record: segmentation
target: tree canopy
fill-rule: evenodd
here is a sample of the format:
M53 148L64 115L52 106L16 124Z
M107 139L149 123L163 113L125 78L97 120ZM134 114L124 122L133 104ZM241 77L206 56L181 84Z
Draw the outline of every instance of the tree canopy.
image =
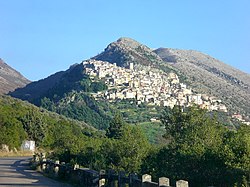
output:
M125 124L125 123L120 113L116 113L114 117L111 121L107 130L106 134L108 138L112 138L119 139L121 137L122 129L122 128Z
M166 129L165 137L169 140L169 144L153 154L155 156L149 156L146 161L148 165L144 170L149 172L151 171L154 176L169 176L177 180L180 179L185 179L189 181L191 186L207 186L211 185L218 186L233 186L246 185L244 179L249 181L250 157L249 153L250 149L249 145L250 143L250 126L243 125L236 131L231 131L221 124L218 121L215 117L210 115L206 110L203 110L196 106L184 109L177 106L172 109L174 110L165 109L165 110L161 119Z

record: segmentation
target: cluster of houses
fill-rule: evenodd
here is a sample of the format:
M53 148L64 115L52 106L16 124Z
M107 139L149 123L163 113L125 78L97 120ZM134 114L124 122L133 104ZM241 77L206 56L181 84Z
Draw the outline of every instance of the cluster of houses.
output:
M189 106L193 104L196 104L203 108L210 110L219 110L227 112L226 106L218 99L205 95L195 93L183 83L180 83L178 76L174 73L166 73L162 71L155 68L149 67L134 67L134 63L130 63L128 68L120 67L115 64L112 64L108 62L93 60L92 59L83 62L84 69L85 73L89 75L93 80L98 78L104 81L108 86L108 90L103 92L99 92L94 94L95 99L105 99L111 102L117 100L127 99L131 99L136 100L137 104L146 103L149 105L168 106L172 108L176 105L185 106Z
M245 120L242 115L238 114L234 114L233 113L232 118L236 119L242 123L248 125L250 125L250 122Z

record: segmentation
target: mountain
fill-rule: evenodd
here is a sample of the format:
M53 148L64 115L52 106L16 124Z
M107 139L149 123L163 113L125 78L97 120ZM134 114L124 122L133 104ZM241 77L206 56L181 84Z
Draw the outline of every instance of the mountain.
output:
M141 65L155 67L163 70L167 72L173 71L179 76L181 80L191 86L191 87L195 92L214 96L222 100L230 110L231 113L238 113L242 114L248 119L250 115L250 75L228 65L210 56L194 50L182 50L167 48L161 48L154 50L130 38L121 38L116 41L108 45L108 46L102 53L92 58L98 60L107 61L111 63L115 63L120 66L128 67L131 62L137 65Z
M91 59L105 61L115 64L114 63L122 67L129 67L130 63L132 63L137 66L147 66L162 69L167 72L171 72L172 71L176 72L177 70L170 65L164 62L153 50L146 46L130 38L123 37L114 42L113 42L107 46L103 52L96 56Z
M10 93L11 96L22 99L22 100L26 100L34 104L37 104L37 99L41 97L41 96L45 94L59 82L65 73L67 73L67 71L60 71L44 79L42 79L38 81L31 82L31 83L26 85L25 87L16 89L15 91Z
M105 90L105 85L100 81L91 79L83 73L83 64L76 64L69 68L68 70L56 73L46 78L29 84L25 87L14 91L10 95L17 98L28 101L38 106L41 106L52 111L59 113L78 120L82 120L89 124L90 124L97 128L102 129L107 128L110 120L117 109L116 107L111 106L106 102L95 101L95 99L89 94L91 91L96 92L103 90ZM100 59L114 63L120 66L127 67L131 62L138 66L142 65L145 66L155 66L159 67L161 63L167 71L172 71L172 67L165 63L149 48L129 38L120 38L119 40L110 44L103 53L92 58L95 59Z
M246 116L250 116L250 75L228 65L210 56L194 50L184 50L165 48L160 48L153 51L158 55L166 62L178 70L182 74L188 79L186 80L193 89L200 93L204 93L209 94L215 96L219 98L225 103L232 113L238 113L243 114Z
M105 50L96 56L90 59L90 61L100 61L100 64L110 63L118 66L127 68L133 65L136 71L155 71L157 75L162 72L167 74L173 72L179 76L180 83L184 83L196 93L203 93L208 95L212 98L213 96L217 97L216 101L220 103L219 98L229 108L230 114L237 113L243 114L245 118L250 115L249 91L250 87L249 75L225 64L205 54L196 51L169 49L161 48L154 50L130 38L121 38L116 41L108 45ZM44 79L28 84L26 87L18 89L10 94L10 95L33 103L37 105L58 113L75 119L82 120L100 129L104 129L108 127L108 123L115 111L122 111L125 118L131 123L146 122L160 113L160 109L153 107L149 107L142 105L138 106L132 101L125 102L121 101L113 102L108 102L105 100L95 100L92 93L105 92L107 88L105 77L101 78L100 73L93 76L86 74L84 65L93 66L93 64L84 62L74 65L65 71L59 72ZM177 93L173 93L168 96L174 95L178 95ZM182 87L179 83L178 87Z
M92 58L96 60L107 61L111 63L115 63L119 66L126 67L128 67L131 62L138 64L146 65L150 65L154 62L161 61L161 58L157 55L149 48L147 46L143 45L132 39L128 38L121 38L117 40L117 41L110 44L107 47L102 53Z
M23 87L29 83L30 83L30 81L24 77L18 72L5 63L1 58L0 60L0 94L5 94L11 91L13 91L17 88Z
M104 112L97 102L87 93L92 92L97 92L106 89L106 85L99 80L93 81L84 73L83 64L73 64L68 70L59 72L52 75L44 79L30 83L23 88L18 89L10 93L11 96L24 100L26 100L38 106L41 106L51 111L59 113L71 118L83 121L96 127L100 129L107 128L110 118L104 114Z

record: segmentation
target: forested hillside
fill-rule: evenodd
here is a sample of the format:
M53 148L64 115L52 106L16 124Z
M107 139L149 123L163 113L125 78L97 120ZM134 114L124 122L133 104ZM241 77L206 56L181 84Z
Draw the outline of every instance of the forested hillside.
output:
M71 118L86 122L91 125L100 129L107 128L109 123L110 117L104 114L104 112L101 107L97 103L88 93L92 92L96 92L107 89L107 87L102 81L98 80L91 80L88 75L84 74L83 68L81 64L72 66L66 71L57 73L42 80L28 84L25 88L16 90L16 91L10 94L11 95L30 102L38 106L41 106L51 111L59 113Z
M67 141L73 138L81 139L84 134L91 134L97 131L83 122L76 121L59 115L55 113L49 112L46 110L35 106L26 102L6 96L0 96L0 145L7 144L12 150L15 146L18 150L23 140L36 140L36 146L50 149L58 144L60 140L59 137L61 137Z

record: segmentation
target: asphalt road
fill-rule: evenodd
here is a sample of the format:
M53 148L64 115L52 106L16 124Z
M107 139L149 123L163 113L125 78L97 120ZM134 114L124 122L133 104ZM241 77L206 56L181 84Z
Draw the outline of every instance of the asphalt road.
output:
M71 185L64 184L45 177L41 174L33 170L29 169L28 162L29 164L29 157L9 157L7 158L0 158L0 187L7 187L14 186L12 187L19 186L25 186L30 187L28 186L43 187L68 187Z

